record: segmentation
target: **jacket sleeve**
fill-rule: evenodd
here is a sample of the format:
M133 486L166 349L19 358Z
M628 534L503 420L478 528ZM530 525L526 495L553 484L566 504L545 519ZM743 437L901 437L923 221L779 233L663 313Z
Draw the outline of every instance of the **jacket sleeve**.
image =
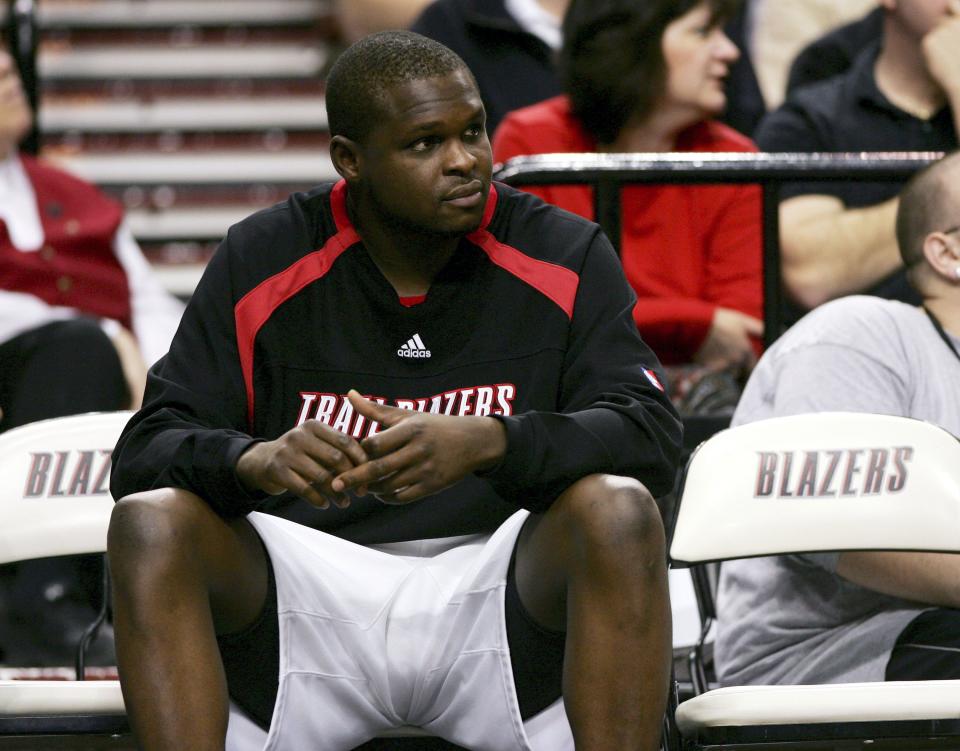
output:
M209 264L185 312L183 323L173 340L168 354L157 362L149 371L143 407L133 416L123 432L113 454L111 491L116 500L131 493L163 487L178 487L194 492L206 500L221 516L243 515L254 508L261 497L246 492L234 471L238 458L255 439L246 433L246 393L240 369L233 316L234 286L231 270L230 239L229 235Z
M486 476L502 496L523 498L523 505L535 511L543 510L569 485L588 474L601 473L629 476L639 480L657 497L672 489L679 458L682 436L681 424L661 384L665 383L656 357L641 339L631 317L636 297L624 278L618 259L605 236L597 229L582 267L564 363L557 412L534 411L500 418L507 429L508 446L504 461Z

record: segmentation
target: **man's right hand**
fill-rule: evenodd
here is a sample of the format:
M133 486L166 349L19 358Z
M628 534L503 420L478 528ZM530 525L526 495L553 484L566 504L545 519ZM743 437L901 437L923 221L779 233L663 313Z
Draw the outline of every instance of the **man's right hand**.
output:
M925 64L931 76L941 87L952 104L960 98L960 0L948 0L946 14L938 24L923 37L922 46Z
M308 420L299 426L290 430L275 440L253 444L238 460L237 473L241 481L250 491L258 490L274 495L290 491L322 509L328 508L331 502L342 508L349 505L349 495L331 489L332 478L368 461L368 456L358 442L351 437L316 420Z

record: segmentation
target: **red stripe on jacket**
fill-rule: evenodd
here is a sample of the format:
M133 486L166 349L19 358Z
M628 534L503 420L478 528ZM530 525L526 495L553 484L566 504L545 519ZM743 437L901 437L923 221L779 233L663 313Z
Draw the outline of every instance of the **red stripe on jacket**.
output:
M331 191L330 201L338 232L319 249L311 252L283 271L263 281L239 300L234 310L239 357L247 396L248 424L253 427L255 407L253 377L255 339L259 331L278 307L308 285L326 275L337 258L350 246L360 241L360 237L349 221L346 209L346 183L340 180Z

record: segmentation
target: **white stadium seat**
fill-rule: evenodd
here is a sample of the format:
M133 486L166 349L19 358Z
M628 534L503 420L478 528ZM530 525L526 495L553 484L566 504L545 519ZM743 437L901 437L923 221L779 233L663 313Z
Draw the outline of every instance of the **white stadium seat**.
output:
M87 413L41 421L10 430L0 436L0 564L56 556L104 552L113 501L108 488L111 451L131 412ZM0 736L33 736L74 734L115 734L129 732L119 683L114 680L83 681L83 657L78 657L78 680L0 680ZM89 629L85 639L92 638L99 623Z
M692 566L695 573L710 563L752 556L850 550L887 550L960 553L960 441L937 426L910 418L834 412L775 418L724 430L701 445L688 462L670 553L672 566ZM683 749L722 747L726 749L808 748L960 748L960 681L888 682L890 683L728 687L703 692L676 707L675 721ZM899 452L907 473L878 461L857 473L845 473L834 497L795 492L802 462L784 462L785 456L806 457L808 452L857 452ZM711 586L701 578L697 591L703 613L714 614Z

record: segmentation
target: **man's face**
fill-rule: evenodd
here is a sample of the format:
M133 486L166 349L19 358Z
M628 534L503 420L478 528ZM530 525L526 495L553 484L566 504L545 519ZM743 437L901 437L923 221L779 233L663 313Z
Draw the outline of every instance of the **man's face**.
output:
M485 131L485 114L479 94L469 74L461 70L444 76L401 83L386 92L382 102L382 117L359 146L360 156L359 177L363 191L379 215L388 223L419 232L449 236L469 233L480 225L487 198L492 170L491 148Z
M15 147L28 131L31 123L31 113L17 73L15 64L9 54L0 49L0 158Z

